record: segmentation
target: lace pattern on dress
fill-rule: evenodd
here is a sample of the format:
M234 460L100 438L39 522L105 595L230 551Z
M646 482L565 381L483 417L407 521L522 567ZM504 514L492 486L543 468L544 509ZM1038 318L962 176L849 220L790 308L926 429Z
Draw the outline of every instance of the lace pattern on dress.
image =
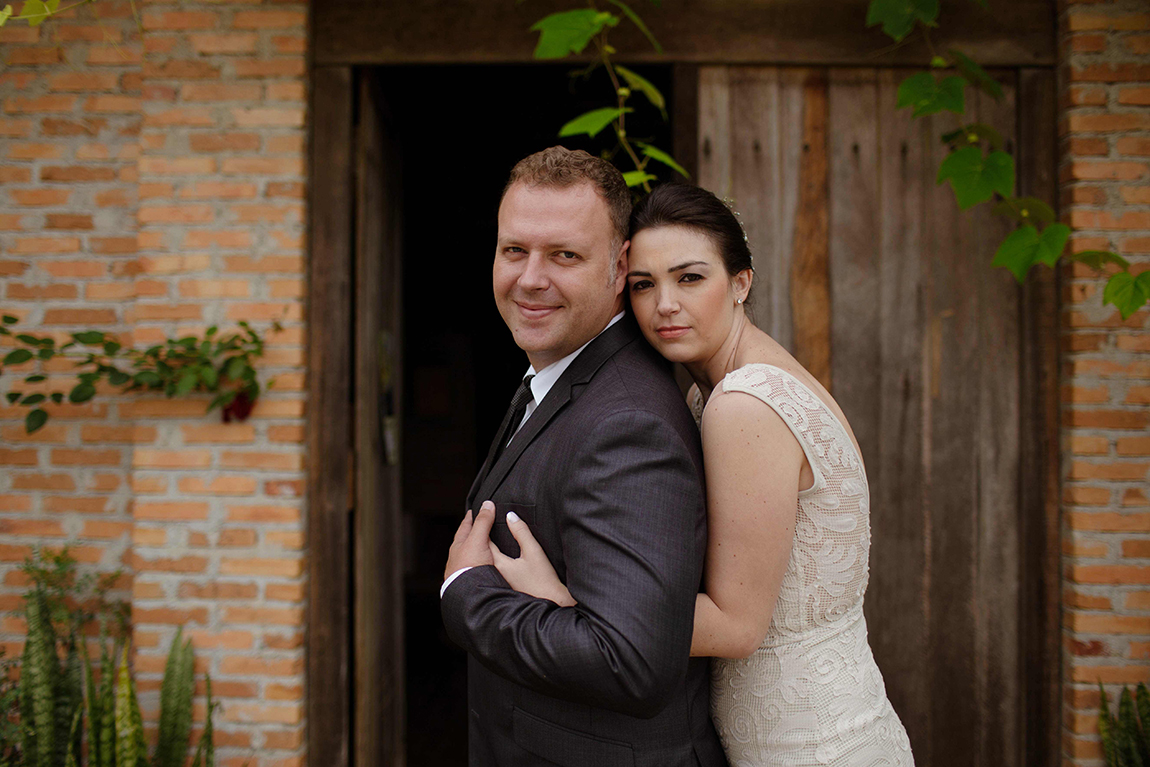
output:
M799 493L794 542L768 633L761 647L747 659L714 659L712 666L712 714L732 767L779 765L913 766L908 736L886 697L884 682L868 645L862 606L868 579L870 536L868 486L862 461L844 426L826 404L796 377L779 367L754 363L727 374L721 385L724 392L743 392L763 401L783 419L804 449L816 481Z

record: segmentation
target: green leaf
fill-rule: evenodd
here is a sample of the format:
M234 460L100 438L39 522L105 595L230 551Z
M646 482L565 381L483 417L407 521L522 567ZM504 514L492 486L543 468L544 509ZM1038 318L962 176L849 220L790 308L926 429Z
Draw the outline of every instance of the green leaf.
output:
M24 379L26 383L38 383L43 381L47 378L45 375L38 374L34 375L28 376Z
M122 386L132 380L132 377L126 373L117 369L112 369L108 374L109 382L115 386Z
M1125 271L1112 275L1109 279L1104 290L1103 301L1114 305L1120 311L1122 318L1126 319L1145 304L1150 296L1150 272L1144 272L1136 277Z
M79 383L70 392L68 396L69 401L73 403L82 403L92 398L96 392L95 387L88 383Z
M653 46L657 53L663 54L663 48L639 16L627 5L619 0L607 0L620 9L640 30Z
M1032 197L1012 198L1005 199L994 208L994 213L1012 218L1020 223L1025 224L1035 221L1040 221L1044 223L1052 223L1055 219L1055 214L1052 208L1042 200Z
M39 393L34 393L24 397L20 404L23 405L33 405L38 404L46 399L46 395Z
M637 170L624 173L624 179L628 187L634 187L639 186L649 181L658 179L657 177L642 170Z
M198 376L195 370L191 369L183 372L178 380L175 390L175 396L185 396L194 389L198 382Z
M26 334L17 334L16 339L26 344L39 346L40 342L40 339L34 336Z
M993 265L1009 269L1020 283L1024 282L1027 273L1034 264L1041 263L1051 266L1055 264L1064 249L1070 234L1070 228L1063 224L1050 224L1041 233L1032 225L1026 225L1012 232L999 247L992 262Z
M21 364L33 358L33 354L30 350L24 349L17 349L8 353L3 359L2 364L7 365Z
M933 68L946 68L950 66L950 62L942 56L936 55L931 58L930 65Z
M585 134L591 137L595 136L620 116L625 113L634 111L629 108L601 108L583 114L566 123L561 129L558 135L562 137Z
M633 71L621 65L615 64L615 69L627 82L631 89L642 92L651 104L660 110L664 119L667 120L667 115L664 96L653 84Z
M5 325L9 325L14 324L18 322L18 318L14 316L10 315L3 315L0 319Z
M133 375L134 382L140 386L151 387L159 385L163 379L154 371L141 371Z
M218 371L210 365L205 365L200 371L199 375L201 380L209 391L214 391L218 387L219 377Z
M998 101L1004 96L1001 85L995 80L977 63L960 51L952 48L948 52L955 60L957 70L963 78L977 88L987 93Z
M966 210L974 205L991 199L996 191L1004 197L1012 196L1014 184L1014 162L1012 156L997 150L985 158L980 148L971 146L959 149L949 155L940 166L936 181L939 185L949 179L961 209Z
M919 117L937 113L946 110L961 115L965 108L964 89L966 84L962 78L955 76L946 77L940 83L931 72L920 72L905 79L898 88L897 108L913 107L912 117Z
M120 343L113 341L106 341L104 344L104 353L109 356L115 355L122 348Z
M25 431L29 434L36 432L44 425L48 418L48 413L42 409L36 408L28 413L25 418Z
M104 343L105 339L105 333L97 331L85 331L77 333L73 333L71 337L80 344L89 345L99 345Z
M17 18L25 19L30 26L39 26L50 14L48 7L40 0L26 0L23 6L21 13Z
M607 26L615 27L621 20L615 15L588 8L550 14L533 25L530 30L540 32L540 37L533 57L537 59L553 59L562 58L571 53L580 54L595 36Z
M5 394L6 399L9 404L14 404L23 394L19 392L9 392Z
M13 14L13 9L11 5L4 5L3 9L0 9L0 27L4 26L7 21Z
M917 20L928 26L934 26L939 12L939 0L871 0L866 19L866 26L882 25L883 32L897 41L902 41L913 29Z
M644 155L671 168L685 177L690 179L690 174L667 153L649 144L641 144L641 150Z
M1071 255L1070 258L1083 263L1098 271L1102 271L1107 263L1112 263L1116 264L1123 269L1128 269L1129 263L1126 259L1112 252L1099 250L1084 250Z
M50 399L57 404L61 404L64 397L63 393L55 392L50 395Z

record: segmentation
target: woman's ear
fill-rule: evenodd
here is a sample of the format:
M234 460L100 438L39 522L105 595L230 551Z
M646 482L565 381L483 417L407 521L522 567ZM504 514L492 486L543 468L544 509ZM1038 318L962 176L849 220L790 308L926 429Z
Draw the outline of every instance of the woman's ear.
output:
M737 299L741 299L738 303L745 303L748 297L753 280L753 271L749 268L741 271L732 278Z

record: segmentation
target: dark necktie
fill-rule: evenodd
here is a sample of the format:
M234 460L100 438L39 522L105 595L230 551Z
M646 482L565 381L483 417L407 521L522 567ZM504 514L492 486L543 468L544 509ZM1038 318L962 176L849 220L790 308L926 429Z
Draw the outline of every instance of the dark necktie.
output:
M534 376L527 375L511 401L510 415L505 428L500 437L496 454L496 459L500 455L517 430L524 417L528 405L534 398L530 387L530 383Z

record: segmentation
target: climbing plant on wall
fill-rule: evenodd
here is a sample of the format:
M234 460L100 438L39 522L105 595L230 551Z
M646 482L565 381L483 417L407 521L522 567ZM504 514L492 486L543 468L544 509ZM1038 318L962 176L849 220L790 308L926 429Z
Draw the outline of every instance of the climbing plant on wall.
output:
M998 100L1004 96L1000 85L975 61L956 47L937 51L930 31L938 26L940 0L870 0L866 21L868 26L878 26L899 45L915 33L922 36L930 56L926 69L906 77L898 88L897 107L911 110L914 119L945 112L954 115L955 128L939 137L951 149L938 169L937 183L949 183L962 210L981 204L994 204L994 212L1015 221L1017 227L1002 241L992 258L992 265L1009 269L1021 284L1034 266L1055 267L1060 260L1080 261L1102 274L1109 268L1118 267L1109 277L1103 293L1104 302L1114 305L1126 319L1150 300L1150 271L1134 276L1126 260L1114 252L1099 250L1072 252L1067 248L1072 228L1057 220L1052 206L1042 199L1015 196L1016 179L1014 158L1004 150L1003 137L993 126L968 119L966 91L971 87ZM989 0L969 0L986 8Z

